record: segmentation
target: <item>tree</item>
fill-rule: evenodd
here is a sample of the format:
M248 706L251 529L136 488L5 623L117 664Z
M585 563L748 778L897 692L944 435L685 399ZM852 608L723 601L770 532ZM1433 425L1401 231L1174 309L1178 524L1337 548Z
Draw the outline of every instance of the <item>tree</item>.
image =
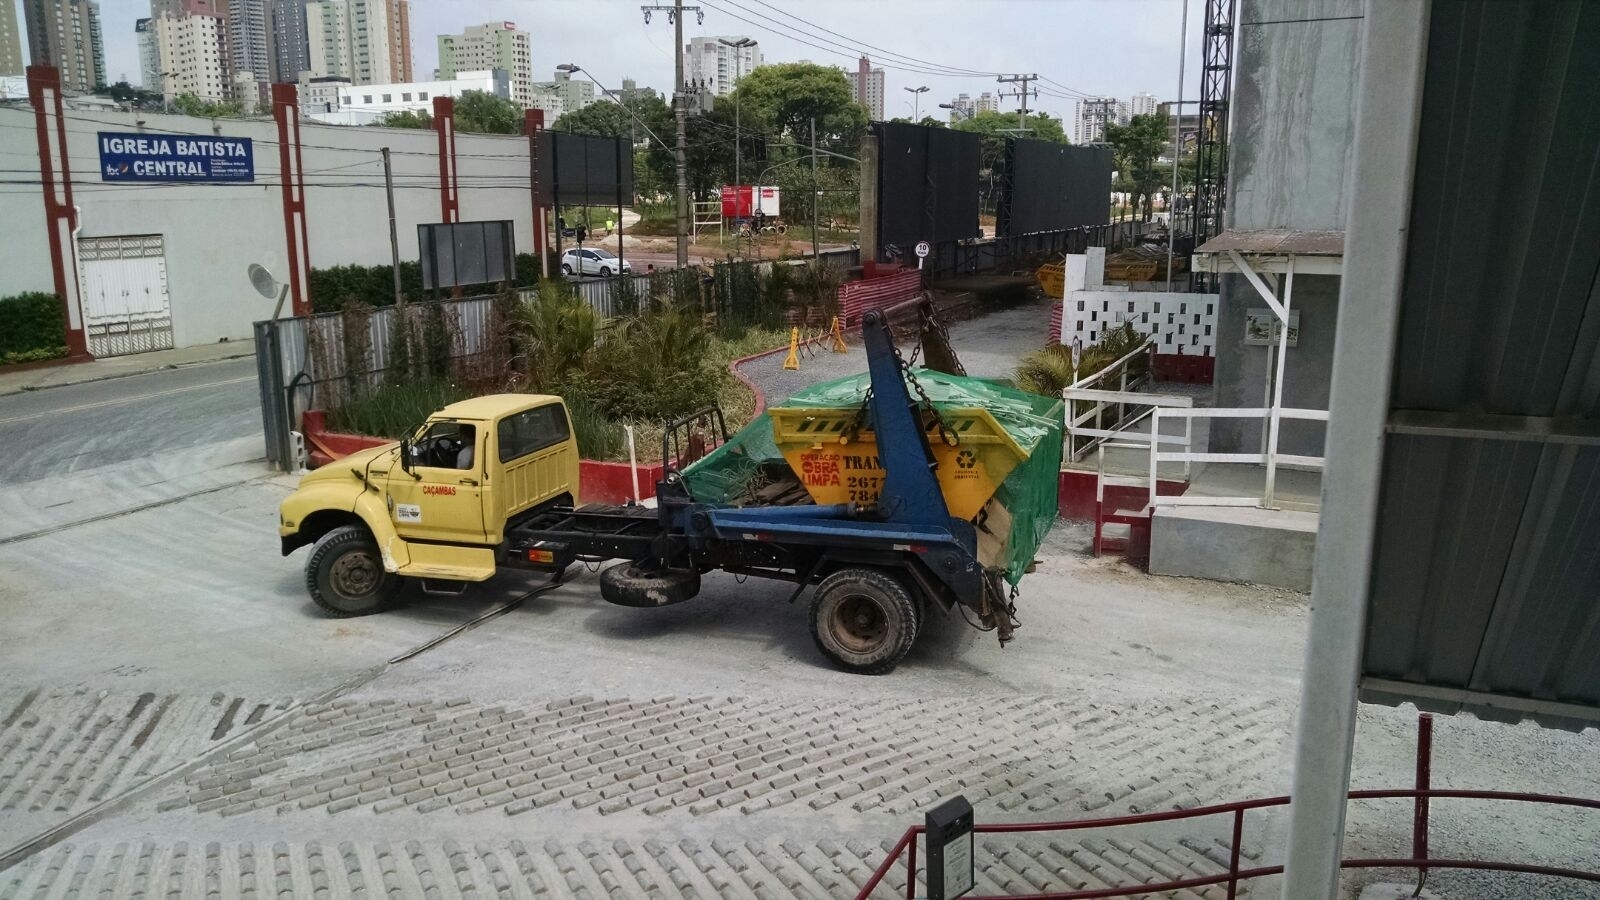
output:
M523 111L517 104L509 99L482 91L465 91L455 101L454 115L457 129L463 132L501 134L520 134L523 126Z
M1118 179L1114 189L1129 193L1132 201L1131 205L1136 215L1142 207L1144 220L1149 221L1153 214L1153 195L1170 182L1170 173L1157 165L1168 139L1168 125L1163 117L1156 115L1141 115L1132 117L1128 125L1106 124L1106 141L1112 145Z
M782 63L761 66L745 74L732 96L718 101L717 108L738 108L744 129L776 136L797 144L810 145L810 122L815 117L819 144L855 157L867 123L867 111L856 102L844 73L836 68L808 63Z
M454 117L456 130L465 133L519 134L522 130L523 114L521 108L511 100L483 91L464 91L455 101ZM432 115L425 110L408 110L388 113L372 124L382 127L429 129L433 127Z
M105 87L104 93L119 103L130 103L136 106L153 104L158 108L162 101L162 94L134 86L125 81L121 81Z
M926 127L944 128L948 127L947 123L934 117L925 115L920 121L913 123ZM910 117L894 117L889 121L893 123L904 124L912 124Z
M386 114L372 124L379 127L429 129L433 127L431 114L425 110L407 110L405 111L391 112Z
M234 101L213 102L204 100L192 93L186 93L175 96L173 107L179 112L185 115L209 118L237 118L245 115L243 105Z
M650 141L649 132L653 132L664 141L670 140L669 134L674 127L673 113L667 103L656 95L635 97L623 103L601 100L580 109L565 114L552 125L552 130L612 137L628 138L636 143Z

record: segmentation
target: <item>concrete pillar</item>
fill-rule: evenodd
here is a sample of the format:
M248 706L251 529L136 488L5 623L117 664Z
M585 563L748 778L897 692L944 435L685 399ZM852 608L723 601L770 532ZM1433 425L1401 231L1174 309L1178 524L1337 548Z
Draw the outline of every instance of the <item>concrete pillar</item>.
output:
M433 97L433 126L438 136L438 151L441 201L441 223L451 223L460 222L459 195L454 118L454 97Z
M54 290L62 304L66 346L70 357L88 357L76 252L77 212L74 203L59 69L51 66L28 66L25 71L29 99L34 111L41 181L51 257Z
M871 128L863 141L861 149L860 175L859 231L860 259L863 264L877 260L878 227L879 219L879 183L880 145L878 136Z
M308 273L310 268L304 173L301 145L301 123L298 100L298 84L272 84L273 116L277 125L279 152L281 194L284 218L288 266L287 281L290 286L293 316L299 317L311 315Z
M1354 181L1338 315L1320 524L1313 577L1312 606L1296 732L1289 833L1282 892L1283 900L1335 900L1338 888L1380 479L1411 200L1430 2L1374 3L1366 7L1355 141Z

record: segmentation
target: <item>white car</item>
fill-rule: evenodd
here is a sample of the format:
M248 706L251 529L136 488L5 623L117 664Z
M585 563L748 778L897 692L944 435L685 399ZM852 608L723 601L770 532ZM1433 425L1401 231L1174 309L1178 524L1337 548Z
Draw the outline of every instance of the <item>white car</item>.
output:
M598 275L602 277L609 277L617 273L631 274L631 265L606 250L585 248L568 250L561 256L561 270L564 275Z

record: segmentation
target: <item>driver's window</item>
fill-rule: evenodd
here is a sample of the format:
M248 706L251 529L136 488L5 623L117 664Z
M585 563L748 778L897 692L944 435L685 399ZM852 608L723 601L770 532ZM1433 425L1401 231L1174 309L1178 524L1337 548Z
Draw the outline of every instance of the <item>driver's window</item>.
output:
M450 422L434 422L411 446L413 464L417 466L461 470L470 470L475 463L476 437L475 426L466 423Z

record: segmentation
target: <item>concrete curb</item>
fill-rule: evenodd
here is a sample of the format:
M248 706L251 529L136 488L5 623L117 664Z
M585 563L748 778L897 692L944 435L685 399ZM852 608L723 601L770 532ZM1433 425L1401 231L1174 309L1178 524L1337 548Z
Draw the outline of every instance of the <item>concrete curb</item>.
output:
M779 353L787 351L788 347L785 345L731 361L727 369L752 392L756 401L752 414L752 420L766 411L766 398L763 390L750 378L740 371L739 366Z
M190 362L161 365L157 365L130 371L99 375L78 380L53 384L33 385L14 388L0 388L0 397L113 380L149 374L162 371L182 369L252 357L256 354L253 349L249 351Z

